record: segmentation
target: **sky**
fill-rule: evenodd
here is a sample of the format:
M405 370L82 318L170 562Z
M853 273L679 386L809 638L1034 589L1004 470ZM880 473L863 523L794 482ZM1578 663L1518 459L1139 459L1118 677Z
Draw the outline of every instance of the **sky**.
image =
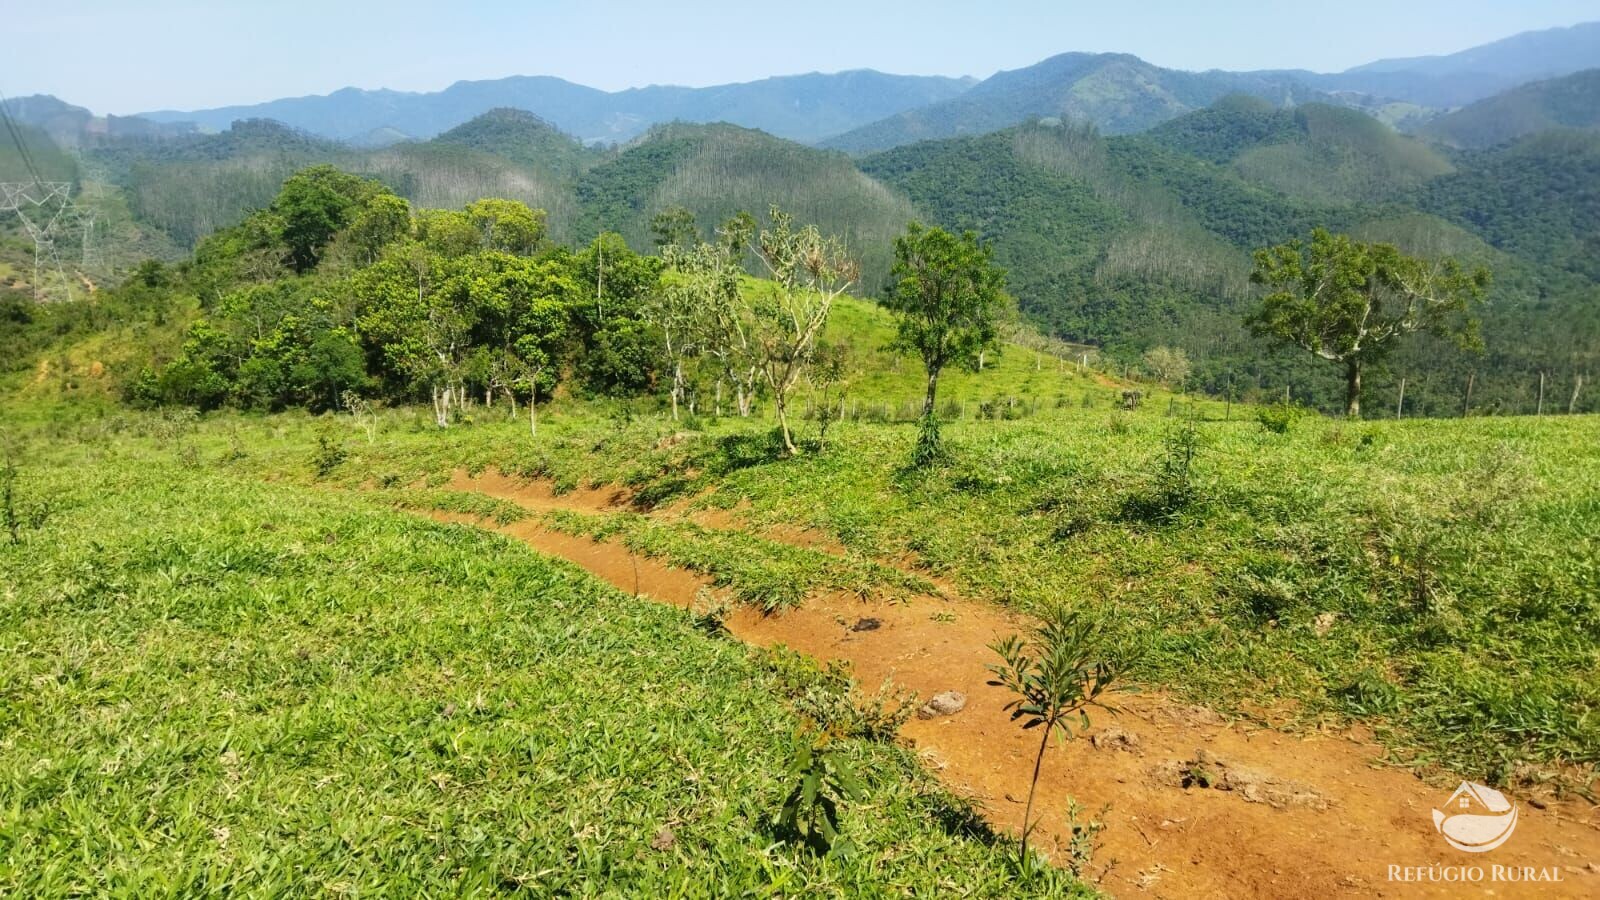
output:
M1161 66L1184 69L1300 68L1334 72L1378 58L1448 53L1524 31L1600 20L1600 0L1354 0L1317 4L1223 0L1074 1L806 0L800 4L767 2L475 0L447 2L343 0L6 0L6 60L0 64L0 92L12 97L45 92L103 114L244 104L353 87L432 92L456 81L550 74L608 91L651 84L709 85L806 72L870 68L893 73L986 76L1068 51L1129 51Z

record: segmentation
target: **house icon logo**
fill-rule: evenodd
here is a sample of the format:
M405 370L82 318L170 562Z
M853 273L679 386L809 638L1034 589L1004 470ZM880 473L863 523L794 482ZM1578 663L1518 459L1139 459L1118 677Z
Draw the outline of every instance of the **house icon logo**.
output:
M1518 808L1500 792L1476 783L1462 782L1441 809L1432 809L1433 821L1436 829L1452 847L1465 852L1487 852L1500 846L1511 836L1518 822Z

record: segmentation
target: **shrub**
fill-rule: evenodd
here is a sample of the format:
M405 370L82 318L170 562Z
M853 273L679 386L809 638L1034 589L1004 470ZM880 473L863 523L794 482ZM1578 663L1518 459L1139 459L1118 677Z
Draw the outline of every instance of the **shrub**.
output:
M317 442L317 448L313 455L313 468L318 479L326 478L340 465L346 460L348 454L341 442L327 433L318 435Z
M1284 434L1291 430L1302 414L1300 409L1290 404L1284 403L1279 403L1272 406L1260 409L1257 413L1258 421L1267 431L1278 434Z
M843 856L853 852L853 846L841 836L839 829L839 803L842 798L858 802L865 800L865 790L840 752L829 750L826 738L803 734L799 738L788 768L787 778L794 784L783 804L776 822L778 834L785 840L802 842L816 851Z

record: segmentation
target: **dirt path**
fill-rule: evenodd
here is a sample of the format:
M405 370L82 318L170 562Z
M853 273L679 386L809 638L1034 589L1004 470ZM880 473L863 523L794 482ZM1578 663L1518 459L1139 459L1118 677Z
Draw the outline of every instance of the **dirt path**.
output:
M1044 811L1037 841L1047 852L1069 841L1068 798L1107 825L1087 874L1113 895L1165 897L1475 896L1600 897L1600 809L1581 801L1534 806L1520 801L1517 830L1506 844L1488 853L1465 853L1449 847L1434 828L1431 810L1443 806L1451 791L1379 763L1381 748L1352 734L1293 735L1250 727L1154 693L1117 695L1120 715L1094 714L1091 736L1047 753L1036 810ZM726 623L738 639L764 646L781 643L823 660L846 659L869 692L887 677L925 698L950 689L967 695L966 707L954 715L909 722L902 735L953 790L971 799L997 828L1019 829L1037 735L1023 732L1001 711L1007 695L986 684L993 640L1026 628L1025 620L989 604L929 597L898 604L864 602L853 597L820 596L774 617L742 607ZM620 547L554 532L531 520L503 526L485 525L576 563L621 589L682 607L691 603L708 581ZM479 491L535 509L613 510L622 498L606 490L555 496L546 484L523 485L498 476L457 477L452 488ZM1202 769L1214 787L1181 786L1180 777ZM1391 866L1420 867L1410 882L1391 881ZM1554 881L1509 881L1527 867ZM1452 874L1470 879L1476 866L1480 881L1429 881Z

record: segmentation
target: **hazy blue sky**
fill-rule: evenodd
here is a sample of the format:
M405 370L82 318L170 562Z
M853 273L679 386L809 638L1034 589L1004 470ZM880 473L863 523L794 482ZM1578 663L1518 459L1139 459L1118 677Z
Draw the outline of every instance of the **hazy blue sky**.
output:
M705 85L776 75L867 67L899 73L985 76L1070 50L1132 52L1160 65L1184 69L1305 68L1332 72L1378 58L1451 52L1522 31L1600 19L1600 0L1347 0L1319 4L1221 0L1124 0L1120 2L808 0L793 5L753 2L564 2L495 0L352 2L341 0L203 0L5 0L6 60L0 66L0 89L10 96L47 92L102 113L219 106L354 87L436 91L457 80L546 73L608 90L657 83Z

